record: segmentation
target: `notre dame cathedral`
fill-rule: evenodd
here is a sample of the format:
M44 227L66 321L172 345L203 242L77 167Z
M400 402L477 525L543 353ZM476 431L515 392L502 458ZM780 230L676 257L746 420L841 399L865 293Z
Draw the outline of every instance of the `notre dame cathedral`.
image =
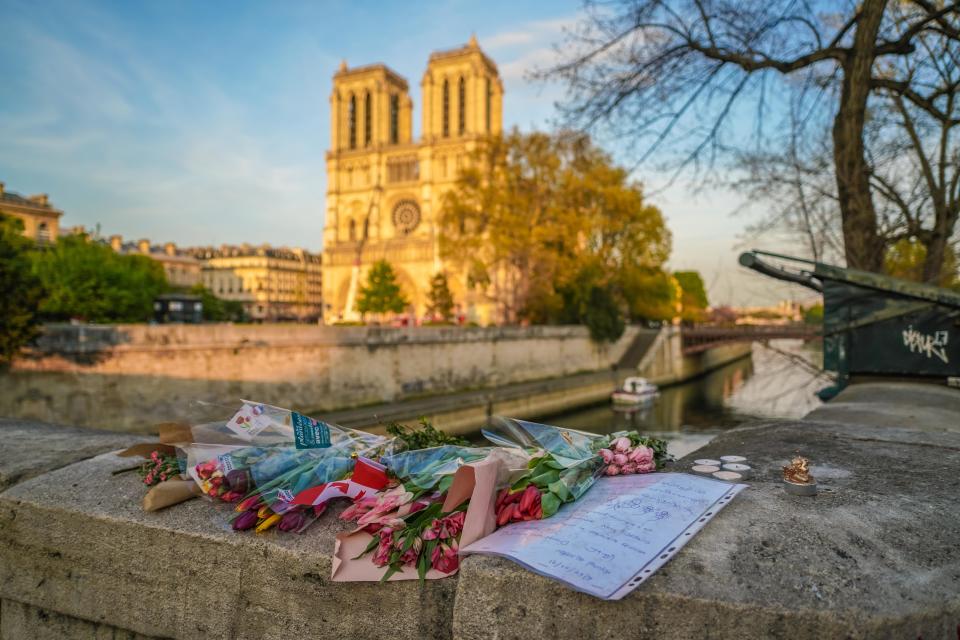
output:
M323 287L326 322L357 319L356 297L371 264L385 258L395 269L413 315L423 317L432 276L444 270L459 311L469 320L485 324L491 320L489 306L467 289L462 274L441 260L437 224L443 193L454 185L459 169L487 135L501 133L503 88L496 65L480 48L474 37L469 43L460 48L432 53L421 82L422 123L420 140L413 139L413 105L407 80L382 63L350 68L343 62L334 77L331 98L331 148L327 155L327 184Z

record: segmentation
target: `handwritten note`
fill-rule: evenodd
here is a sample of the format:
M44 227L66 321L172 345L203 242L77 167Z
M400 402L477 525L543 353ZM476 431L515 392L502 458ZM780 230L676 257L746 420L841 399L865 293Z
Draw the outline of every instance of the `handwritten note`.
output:
M618 600L638 586L667 561L713 516L746 486L680 473L655 473L601 478L579 501L565 505L552 518L509 525L462 549L461 554L488 554L506 557L540 574L560 581L575 589L604 599Z

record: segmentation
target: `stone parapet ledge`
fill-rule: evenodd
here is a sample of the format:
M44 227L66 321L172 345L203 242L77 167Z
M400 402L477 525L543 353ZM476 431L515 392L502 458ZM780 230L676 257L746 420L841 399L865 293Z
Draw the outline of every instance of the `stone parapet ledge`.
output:
M22 482L0 496L0 628L4 639L28 637L303 638L661 638L954 638L960 618L960 510L956 509L960 486L960 411L949 424L936 424L939 414L925 414L904 395L894 404L887 427L835 420L772 421L726 432L688 458L744 454L757 471L748 488L710 522L673 560L621 602L606 602L575 592L499 558L468 557L458 577L426 583L354 584L330 582L333 535L349 526L328 514L303 535L232 533L227 526L229 507L196 500L150 515L138 507L144 488L134 473L111 474L130 463L109 453ZM780 468L796 452L811 458L821 492L814 499L787 495L780 485ZM895 395L880 384L838 400L866 406Z
M149 636L172 638L295 638L382 637L386 631L401 638L449 638L456 579L429 581L422 589L419 584L331 583L330 578L334 534L351 526L328 513L304 535L235 533L229 527L230 506L196 499L156 513L143 513L139 504L145 489L135 473L111 474L130 465L130 459L105 454L24 482L0 496L0 597L51 612Z
M151 437L114 432L64 426L25 420L0 418L0 492L19 482L44 473L105 452L122 449L136 443L150 441Z
M789 638L954 638L960 619L960 511L957 500L960 493L960 432L927 433L904 428L891 433L872 427L796 421L765 424L727 432L687 458L714 458L725 454L745 455L757 471L748 488L713 519L682 551L643 585L620 602L606 602L574 592L501 559L469 556L462 565L453 628L454 638L612 638L628 632L633 637L667 640L703 637L748 639ZM795 452L810 457L821 493L811 499L787 495L782 488L780 469ZM681 460L678 468L689 466L690 460Z

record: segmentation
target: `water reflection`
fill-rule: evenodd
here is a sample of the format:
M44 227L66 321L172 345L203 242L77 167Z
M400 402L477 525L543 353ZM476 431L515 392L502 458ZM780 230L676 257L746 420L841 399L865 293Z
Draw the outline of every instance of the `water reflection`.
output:
M770 346L755 344L751 356L734 362L691 382L663 389L656 400L632 411L615 410L606 404L553 416L542 421L599 433L607 433L632 428L642 433L666 438L674 455L681 456L704 445L719 432L752 420L767 418L799 418L820 404L814 393L829 383L818 371L820 360L819 344L794 341L773 341Z

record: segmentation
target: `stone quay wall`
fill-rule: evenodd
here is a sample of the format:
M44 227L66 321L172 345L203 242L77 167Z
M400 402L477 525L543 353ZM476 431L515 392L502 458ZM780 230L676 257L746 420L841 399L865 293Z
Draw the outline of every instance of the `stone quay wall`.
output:
M0 640L63 638L210 639L369 638L460 640L549 638L559 640L734 638L739 640L874 639L955 639L960 619L960 512L957 508L960 478L960 390L906 383L871 383L852 386L802 420L772 420L726 431L705 447L676 462L671 470L686 471L696 458L734 453L746 456L756 471L747 488L668 563L621 601L605 602L572 590L503 559L467 556L457 577L419 583L334 583L330 579L334 535L352 526L336 518L337 505L304 534L239 534L229 531L230 506L197 499L154 513L143 513L139 504L145 489L131 466L135 461L108 453L140 439L130 434L96 432L0 419L0 561ZM815 497L791 496L782 489L780 468L797 452L809 457L821 492ZM71 442L89 443L82 452L62 445Z
M183 325L48 326L37 346L0 375L0 415L134 432L150 432L156 422L196 417L198 401L234 407L240 397L296 409L322 411L397 401L430 395L489 388L592 371L610 370L643 329L630 326L620 340L609 345L592 342L585 327L401 328L207 324Z

